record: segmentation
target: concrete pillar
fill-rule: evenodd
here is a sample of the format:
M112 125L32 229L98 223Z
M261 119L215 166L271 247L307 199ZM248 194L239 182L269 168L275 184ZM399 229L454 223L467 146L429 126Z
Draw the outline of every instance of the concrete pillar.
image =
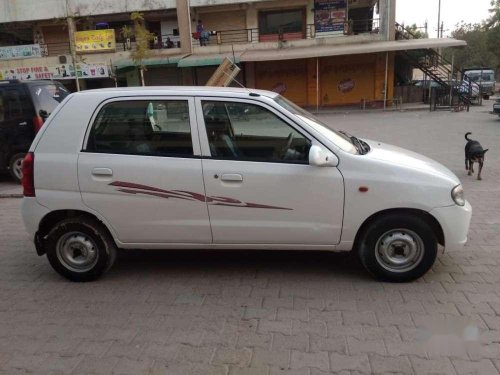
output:
M190 11L189 0L176 0L177 13L177 17L180 37L181 47L181 53L191 54L193 50L192 43L192 31L191 26Z
M382 36L387 40L395 40L396 6L396 0L380 0L379 4L380 4L379 14L380 22L380 28Z

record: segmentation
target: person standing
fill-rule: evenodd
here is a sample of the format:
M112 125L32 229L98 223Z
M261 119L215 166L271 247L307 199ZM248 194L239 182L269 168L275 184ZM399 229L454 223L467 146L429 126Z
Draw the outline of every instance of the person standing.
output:
M204 26L203 25L202 20L198 20L197 31L198 37L199 35L200 46L206 46L208 41L208 33L204 30Z

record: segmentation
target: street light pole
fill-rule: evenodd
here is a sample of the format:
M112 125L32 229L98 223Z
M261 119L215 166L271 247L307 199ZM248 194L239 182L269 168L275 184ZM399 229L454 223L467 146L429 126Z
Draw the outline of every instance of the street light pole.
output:
M439 0L438 15L437 33L438 38L440 38L441 19L441 0Z

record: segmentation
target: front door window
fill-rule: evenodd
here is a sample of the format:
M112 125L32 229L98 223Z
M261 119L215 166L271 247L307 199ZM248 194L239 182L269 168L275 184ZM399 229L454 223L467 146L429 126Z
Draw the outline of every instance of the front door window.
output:
M276 115L263 107L241 102L203 101L202 106L211 155L215 159L294 163L307 164L309 151L312 142Z

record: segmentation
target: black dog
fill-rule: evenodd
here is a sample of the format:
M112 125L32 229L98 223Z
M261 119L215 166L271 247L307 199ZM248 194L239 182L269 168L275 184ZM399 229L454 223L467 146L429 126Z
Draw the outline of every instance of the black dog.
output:
M480 143L477 141L469 139L468 136L472 134L470 131L465 134L465 138L467 141L465 148L465 166L469 176L473 174L474 170L473 166L475 162L479 163L479 169L477 179L481 181L481 173L484 163L484 156L488 149L484 150Z

